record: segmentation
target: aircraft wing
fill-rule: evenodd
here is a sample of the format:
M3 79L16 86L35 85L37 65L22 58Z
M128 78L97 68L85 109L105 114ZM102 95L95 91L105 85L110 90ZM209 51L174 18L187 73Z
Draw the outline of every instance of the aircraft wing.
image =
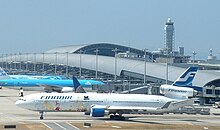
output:
M190 106L194 104L194 101L197 99L195 98L191 98L193 99L189 99L173 102L172 102L169 104L166 103L163 107L160 108L164 110L167 111L171 111L176 109L179 108L186 106Z
M146 107L130 106L102 106L101 108L106 108L104 109L110 112L110 113L115 112L122 111L123 113L127 113L135 111L139 111L140 109L140 111L151 112L168 112L185 106L189 106L193 104L195 100L196 99L189 99L185 100L179 101L172 102L174 101L167 102L164 106L160 107ZM99 108L101 107L99 106L94 106L95 108Z
M155 110L158 108L148 107L142 107L128 106L111 106L106 109L107 110L112 111L125 110L147 110L150 109Z
M39 86L43 87L45 91L50 92L56 91L57 92L61 92L61 91L63 87L64 86L60 86L56 85L58 86L55 85L51 86L53 85L39 84Z

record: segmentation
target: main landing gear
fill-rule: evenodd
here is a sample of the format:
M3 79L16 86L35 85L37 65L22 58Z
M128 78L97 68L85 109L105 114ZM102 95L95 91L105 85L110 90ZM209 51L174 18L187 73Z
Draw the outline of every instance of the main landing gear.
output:
M40 114L40 119L42 120L43 119L43 115L44 113L43 112L39 112Z
M115 120L125 120L125 117L124 116L114 115L110 115L110 119Z

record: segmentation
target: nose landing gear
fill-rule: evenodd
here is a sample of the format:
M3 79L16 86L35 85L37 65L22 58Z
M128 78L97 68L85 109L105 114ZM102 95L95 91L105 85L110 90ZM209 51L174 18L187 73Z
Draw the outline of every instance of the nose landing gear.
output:
M43 117L44 112L39 112L40 114L40 118L42 121Z

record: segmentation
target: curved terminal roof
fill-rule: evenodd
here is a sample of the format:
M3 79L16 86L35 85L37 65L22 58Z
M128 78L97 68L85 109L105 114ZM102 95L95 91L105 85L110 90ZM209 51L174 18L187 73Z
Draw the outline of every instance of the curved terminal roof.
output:
M129 52L137 54L137 55L142 57L144 55L144 51L139 49L129 47L115 44L109 43L95 43L97 44L93 44L75 45L65 46L52 49L45 52L46 53L76 53L80 53L80 50L82 54L95 54L95 50L97 49L99 50L98 55L109 56L114 56L115 54L115 52L113 50L117 48L117 53L122 52L124 52L129 51ZM151 55L151 53L149 52L145 52L149 55ZM158 54L154 54L155 57Z
M75 45L63 46L56 48L54 48L45 52L46 53L68 53L66 52L70 53L73 53L81 49L86 46L88 46L86 44L84 45Z

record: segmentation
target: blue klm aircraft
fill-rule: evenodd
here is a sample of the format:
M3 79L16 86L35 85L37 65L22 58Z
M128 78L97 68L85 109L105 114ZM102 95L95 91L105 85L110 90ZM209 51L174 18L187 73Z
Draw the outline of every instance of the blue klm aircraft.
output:
M4 70L0 68L0 86L5 87L13 88L18 89L22 87L25 90L42 90L42 89L47 92L53 92L51 91L62 92L73 92L74 90L74 80L70 79L66 79L42 78L32 78L34 77L27 78L27 75L22 75L13 76L7 75L7 74ZM92 86L97 85L103 85L104 83L100 81L92 80L79 80L80 85L83 87L88 88L92 88ZM26 78L21 78L24 76ZM13 78L15 77L20 77L18 78Z

